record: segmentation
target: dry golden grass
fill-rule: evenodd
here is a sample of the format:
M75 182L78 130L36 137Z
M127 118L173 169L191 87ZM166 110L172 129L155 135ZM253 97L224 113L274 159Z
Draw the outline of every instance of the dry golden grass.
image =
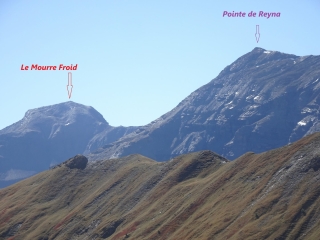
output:
M123 158L90 163L85 170L73 169L63 166L43 172L0 191L0 239L151 239L181 240L192 239L278 239L320 239L320 134L313 134L297 142L285 147L260 154L248 153L231 162L209 151L198 152L180 156L167 162L159 163L140 155L132 155Z

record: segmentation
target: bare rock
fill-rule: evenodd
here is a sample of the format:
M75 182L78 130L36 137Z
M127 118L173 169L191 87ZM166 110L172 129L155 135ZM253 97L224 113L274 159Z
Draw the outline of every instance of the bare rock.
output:
M66 166L71 169L82 169L82 170L86 168L88 161L88 159L84 156L79 154L71 158L64 162L65 166Z

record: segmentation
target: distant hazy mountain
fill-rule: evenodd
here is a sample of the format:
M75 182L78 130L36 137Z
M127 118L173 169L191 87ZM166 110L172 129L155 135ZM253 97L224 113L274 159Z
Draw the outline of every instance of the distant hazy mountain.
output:
M113 127L108 124L101 114L97 112L94 108L71 102L67 102L60 104L38 108L27 111L23 119L16 123L0 131L0 187L4 187L18 180L29 176L37 172L48 169L51 165L55 165L76 154L85 152L86 148L91 149L97 148L116 140L136 128Z
M117 240L121 239L188 240L226 239L231 240L255 240L259 239L280 240L289 239L318 240L320 235L320 133L316 133L287 146L260 154L248 153L232 162L210 151L195 152L177 157L170 161L160 163L137 154L117 159L90 162L83 156L76 156L55 168L38 174L0 191L0 239L98 239Z
M136 153L142 154L153 159L163 161L184 153L208 149L216 152L229 159L234 159L248 151L261 152L282 146L299 139L306 135L320 130L319 113L320 95L320 56L306 56L302 57L273 51L268 51L261 48L255 48L228 66L213 80L191 94L172 110L146 126L140 128L119 140L100 149L89 156L90 160L114 158Z

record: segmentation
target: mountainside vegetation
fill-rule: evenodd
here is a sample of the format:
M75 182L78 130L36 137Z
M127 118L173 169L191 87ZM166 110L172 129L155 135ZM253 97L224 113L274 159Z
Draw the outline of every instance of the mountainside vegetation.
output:
M79 155L49 170L40 173L4 189L0 190L0 239L65 239L164 239L168 240L203 239L275 239L279 240L290 239L320 239L320 133L315 133L283 147L258 154L249 152L231 162L211 151L201 151L179 156L165 162L158 162L138 154L130 155L122 158L88 162L84 156Z

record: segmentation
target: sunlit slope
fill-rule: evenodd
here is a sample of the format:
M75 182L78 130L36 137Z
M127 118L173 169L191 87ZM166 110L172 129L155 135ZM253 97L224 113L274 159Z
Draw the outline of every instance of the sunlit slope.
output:
M209 151L198 152L180 156L167 162L159 163L140 155L132 155L123 158L89 163L85 169L71 169L64 165L44 172L0 191L0 239L159 239L279 239L318 239L320 235L320 135L318 132L290 145L260 154L248 153L231 162Z

